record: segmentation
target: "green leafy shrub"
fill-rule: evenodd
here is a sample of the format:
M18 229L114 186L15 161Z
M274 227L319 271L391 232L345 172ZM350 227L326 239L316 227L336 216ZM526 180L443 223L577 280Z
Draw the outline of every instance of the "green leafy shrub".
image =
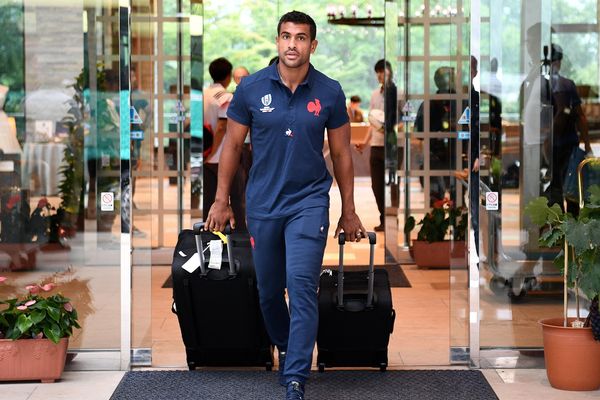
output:
M543 246L548 247L561 246L561 250L553 262L564 274L565 254L565 238L567 242L568 267L566 280L568 287L575 289L577 301L580 289L592 303L591 311L585 325L589 325L591 319L600 318L597 314L597 304L600 291L600 186L594 185L589 188L589 201L580 211L577 217L567 212L562 211L558 204L548 205L548 200L544 197L540 197L531 201L525 208L525 212L535 224L544 228L538 242ZM595 335L600 339L600 331L594 331ZM577 306L577 311L579 319L579 307Z
M25 288L30 292L23 298L16 298L0 301L0 306L5 305L4 309L0 310L0 338L11 339L36 339L47 338L57 344L61 338L71 336L74 328L79 328L77 312L68 298L59 293L47 296L41 294L52 291L56 285L50 283L45 285L30 285ZM0 282L4 282L6 278L0 276Z
M420 241L427 241L431 243L445 240L448 234L452 233L452 239L458 241L464 241L466 236L466 231L468 218L466 208L462 207L458 208L454 207L454 203L448 199L443 199L435 202L431 211L427 213L417 225L421 225L417 238ZM407 220L403 231L408 235L415 227L415 219L411 215ZM450 227L453 227L452 232L450 232Z

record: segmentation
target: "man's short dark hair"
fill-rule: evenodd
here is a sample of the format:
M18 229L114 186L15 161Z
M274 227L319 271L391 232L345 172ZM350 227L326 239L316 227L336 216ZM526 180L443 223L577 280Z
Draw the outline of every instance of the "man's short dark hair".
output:
M210 63L209 67L209 71L210 75L214 82L221 82L225 80L232 72L233 67L231 63L225 58L221 57L214 60Z
M377 61L374 67L374 69L376 72L380 72L385 70L386 68L391 72L392 72L392 68L390 62L384 59L381 59Z
M311 41L315 40L317 31L316 24L314 20L307 14L294 10L283 15L280 19L277 28L277 33L278 37L280 34L281 24L289 22L295 24L304 24L309 25L310 31L310 37Z
M357 95L353 95L352 97L351 95L350 101L353 103L359 103L361 102L361 98Z

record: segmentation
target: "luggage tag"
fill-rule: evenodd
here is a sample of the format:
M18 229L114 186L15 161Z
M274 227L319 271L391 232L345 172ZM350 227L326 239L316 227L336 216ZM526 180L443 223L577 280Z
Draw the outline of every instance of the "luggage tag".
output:
M195 252L182 266L182 268L186 271L190 273L192 273L197 269L200 267L200 259L199 254ZM186 254L181 251L179 251L179 255L186 258ZM208 247L203 250L204 254L208 248Z
M183 269L190 273L192 273L197 269L200 267L200 258L198 254L199 253L194 253L182 266Z
M213 269L221 270L222 259L223 243L220 239L218 240L212 240L209 242L210 254L210 258L208 268Z

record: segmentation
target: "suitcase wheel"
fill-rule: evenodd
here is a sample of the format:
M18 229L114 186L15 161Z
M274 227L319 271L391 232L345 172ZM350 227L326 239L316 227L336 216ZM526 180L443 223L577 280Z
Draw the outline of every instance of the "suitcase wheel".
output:
M325 371L325 363L319 363L318 366L318 372L320 373L324 373Z
M190 371L194 371L196 368L196 363L194 362L188 362L188 367Z
M387 368L387 363L380 363L379 370L380 368L380 372L385 372Z
M273 369L273 363L271 362L266 362L265 366L266 370L266 371L271 372Z

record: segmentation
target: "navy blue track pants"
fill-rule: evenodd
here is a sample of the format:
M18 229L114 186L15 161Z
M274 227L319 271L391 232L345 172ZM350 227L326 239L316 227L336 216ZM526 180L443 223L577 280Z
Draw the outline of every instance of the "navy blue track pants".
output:
M297 381L304 383L309 375L318 326L318 314L317 291L329 224L328 207L318 207L304 210L294 215L275 219L263 219L247 218L248 229L253 239L253 256L256 269L260 303L267 331L272 341L280 351L287 351L284 374L286 382ZM289 309L285 299L285 292L286 286L288 291Z

